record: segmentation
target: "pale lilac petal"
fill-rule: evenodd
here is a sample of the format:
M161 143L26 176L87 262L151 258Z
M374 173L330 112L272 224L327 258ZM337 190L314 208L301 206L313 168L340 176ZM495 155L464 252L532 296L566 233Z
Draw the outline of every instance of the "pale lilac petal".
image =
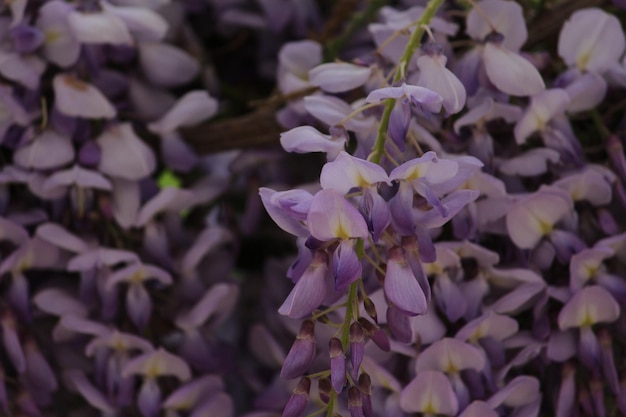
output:
M32 90L39 88L40 78L45 70L46 66L45 62L35 55L22 55L12 52L7 52L0 50L0 73L6 78L16 82Z
M189 172L199 163L199 157L188 143L177 133L173 132L165 135L161 139L161 154L163 161L167 167L180 172Z
M308 71L317 65L322 61L322 46L317 42L310 40L287 42L281 49L278 56L280 66L287 71L297 75L303 79L307 78Z
M330 135L324 135L316 129L310 126L299 126L280 134L280 141L281 145L285 151L298 153L321 152L327 153L329 160L334 160L339 152L343 150L346 145L346 141L345 137L334 138Z
M152 82L157 85L165 87L172 87L188 83L199 73L199 65L196 60L183 50L168 44L144 42L139 45L139 59L142 68L147 78Z
M533 96L529 107L514 128L515 137L518 144L524 143L528 137L534 132L544 130L550 121L556 116L563 113L570 101L569 96L565 90L559 89L549 89Z
M134 358L127 363L122 370L122 376L126 377L131 375L158 376L173 376L177 378L181 381L188 381L191 377L191 371L186 362L179 357L168 352L161 348L150 352L148 352Z
M367 118L362 115L354 116L344 122L345 117L349 115L355 110L349 104L337 97L324 95L312 95L304 98L304 104L306 111L316 118L330 126L334 126L340 123L348 130L359 132L368 130L373 126L375 122L373 118Z
M577 338L573 330L567 330L565 331L554 331L550 336L546 350L546 354L549 359L558 362L564 362L574 356L577 350Z
M248 342L247 346L252 355L264 365L273 369L279 369L284 361L286 354L282 346L275 337L265 325L258 323L251 327L248 336Z
M595 170L590 167L579 173L574 173L554 182L552 185L566 190L571 196L574 201L586 200L595 206L600 206L611 203L612 195L612 190L611 181Z
M67 21L67 16L75 9L69 4L60 0L54 0L45 3L38 11L38 17L36 23L37 27L44 33L44 38L43 53L48 60L57 65L63 68L73 65L77 60L80 53L80 42L75 38Z
M322 304L327 294L326 281L326 275L328 271L328 258L326 254L316 251L314 259L299 279L294 287L281 306L277 311L281 314L295 319L303 318L308 315Z
M44 241L62 249L75 253L80 253L86 251L88 247L87 243L75 235L71 233L57 223L45 223L38 227L35 234Z
M417 59L417 64L420 70L420 74L417 83L419 85L435 92L442 96L443 100L443 105L448 114L455 114L462 110L465 105L466 97L466 93L465 88L458 78L449 70L445 67L446 59L445 55L438 55L434 56L424 55Z
M509 49L513 51L518 51L524 43L528 36L522 8L517 2L498 0L485 0L477 3L481 11L488 16L489 21L485 20L484 15L473 7L467 17L467 26L466 31L469 36L478 41L483 41L485 37L495 31L504 36L503 44Z
M156 12L146 8L138 7L119 7L102 0L100 4L103 11L120 19L125 25L128 30L134 35L135 39L142 41L158 41L164 38L168 29L168 22Z
M400 395L400 406L403 411L410 412L420 412L430 414L442 414L450 416L456 415L458 408L458 402L450 383L447 377L441 372L428 370L419 373L402 391Z
M459 417L499 417L498 413L491 407L483 401L474 401L466 407Z
M519 326L516 320L508 316L497 314L493 312L489 312L469 322L458 331L455 338L462 340L468 340L474 342L484 337L491 337L497 340L502 340L511 336L517 332Z
M77 300L64 291L57 288L46 288L45 290L39 291L35 297L33 297L33 302L41 311L61 317L61 316L70 315L85 317L87 316L87 308Z
M146 177L153 173L156 166L156 162L154 154L150 148L136 135L130 123L124 123L112 126L103 132L96 140L101 149L102 154L99 166L99 170L104 173L113 177L131 180L138 180Z
M499 171L507 175L513 176L517 175L525 177L536 176L546 173L548 170L549 164L556 164L560 159L560 153L555 150L548 148L535 148L521 154L516 157L504 160L498 167Z
M302 237L308 237L310 233L303 223L306 218L313 196L309 193L303 190L291 190L282 192L278 192L261 186L259 193L265 208L272 219L279 227L291 234Z
M467 301L457 283L453 282L447 274L441 274L436 279L434 287L434 294L436 303L438 307L450 322L456 322L467 313Z
M70 138L59 134L51 130L47 130L35 137L32 142L25 146L18 149L13 156L13 161L24 168L45 169L49 169L59 167L66 164L74 159L74 149Z
M235 414L235 407L233 401L229 395L223 392L220 392L212 396L202 404L194 409L194 411L188 417L202 417L206 416L219 417L233 417Z
M97 389L85 376L83 372L78 370L69 370L64 373L65 378L71 383L71 387L75 390L91 405L104 413L113 414L115 410L114 406L108 401L104 394Z
M139 227L143 227L160 213L165 212L179 212L189 206L192 201L193 193L188 190L181 189L173 187L164 187L154 196L150 200L146 202L137 215L135 226Z
M124 229L127 229L133 226L136 222L141 203L140 187L138 182L119 178L113 180L113 190L112 195L113 211L113 215L118 224Z
M137 397L137 405L143 417L157 417L158 414L161 408L161 392L159 386L154 378L146 378L141 386L140 390Z
M104 266L112 266L117 264L135 262L140 261L136 253L124 250L101 247L101 248L92 249L84 252L70 259L67 265L67 269L72 272L88 270L94 268L100 268Z
M54 77L53 82L56 106L61 113L68 116L90 118L112 118L116 116L116 110L102 93L97 89L91 85L80 80L69 74L59 74Z
M503 314L515 314L526 309L531 307L533 302L545 292L545 284L539 283L529 283L521 285L496 301L491 307L496 313Z
M311 85L318 86L323 90L332 93L336 93L348 91L364 85L369 79L371 72L371 68L356 65L348 63L326 63L317 66L309 71L309 80Z
M126 293L126 311L131 322L139 329L143 331L150 320L153 308L151 297L144 286L140 283L133 282L131 277L129 280L130 284Z
M427 180L430 184L438 184L453 178L457 173L459 166L457 162L447 159L441 159L432 151L428 151L421 157L412 159L399 166L392 171L388 177L392 180L404 180L411 181L421 179Z
M85 169L78 165L74 165L72 168L65 170L56 172L46 179L43 184L43 189L47 191L52 191L58 187L63 187L76 186L85 189L95 189L107 191L111 191L112 187L111 182L101 174L99 172Z
M504 46L489 42L485 46L483 55L485 68L487 75L496 88L507 94L515 96L531 96L540 92L545 89L545 85L540 74L535 66L517 53L511 51Z
M510 381L505 387L500 390L487 400L487 402L491 407L496 408L503 404L507 406L515 408L531 403L537 399L540 394L539 390L540 386L539 382L536 378L528 376L519 376Z
M329 162L324 165L320 174L320 182L323 189L332 189L345 194L355 187L365 188L382 183L389 183L388 177L385 171L381 166L353 156L342 150L333 162Z
M149 124L148 128L153 132L161 135L170 133L181 127L186 127L195 125L211 117L217 112L218 106L217 100L211 97L204 91L191 91L180 98L172 108L161 118L157 121Z
M369 234L368 228L363 218L356 208L347 201L343 195L334 190L328 189L319 191L313 198L307 217L307 222L311 235L317 239L323 241L332 240L338 238L342 239L357 238L366 238Z
M225 244L232 243L233 239L233 234L226 228L218 226L210 226L200 233L189 249L186 252L182 259L181 266L182 271L187 272L197 269L203 259L221 245Z
M598 286L590 286L579 290L565 306L561 310L558 317L558 322L560 330L565 330L569 328L588 326L601 322L612 322L616 320L620 313L620 307L611 294L605 288Z
M617 62L623 53L626 46L626 41L619 21L616 17L597 8L587 8L576 11L563 26L559 36L558 53L568 65L575 66L582 71L602 72L610 67L613 63Z
M9 241L18 246L28 240L29 236L28 232L23 227L16 223L10 220L0 217L0 240L5 241Z
M216 375L206 375L182 386L170 394L163 403L163 408L167 409L184 410L189 410L201 400L207 397L213 393L223 389L224 385L220 377Z
M568 94L570 98L570 102L567 108L567 112L574 113L593 109L604 100L607 90L607 83L601 76L594 72L589 72L584 74L567 86L565 90Z
M129 97L138 116L146 120L155 120L161 117L165 114L173 107L176 102L176 98L164 89L153 86L141 81L133 76L130 80Z
M509 210L506 217L507 229L512 240L517 246L523 249L530 249L536 246L541 238L549 234L556 223L561 220L569 213L572 208L572 202L568 197L552 192L545 192L539 191L520 201L513 205Z
M441 109L444 100L442 96L436 92L424 87L413 85L409 85L404 83L398 87L386 87L380 88L369 93L365 100L366 103L375 103L388 98L398 99L404 97L419 106L422 106L429 111L437 114Z
M449 338L444 338L432 344L419 354L416 364L416 370L419 374L427 370L441 371L449 374L453 374L459 371L467 369L473 369L480 372L485 366L485 356L475 347L467 343L457 339Z
M607 247L600 247L596 248L585 249L573 255L570 260L570 287L573 292L583 287L590 280L596 277L598 273L601 273L601 269L605 260L612 257L614 255L614 251Z
M198 328L211 319L211 323L215 326L223 322L230 314L233 310L239 298L239 286L228 283L219 283L212 286L210 290L188 311L182 314L176 318L175 323L179 328L184 329Z
M102 44L125 45L132 45L134 41L124 21L111 13L103 12L81 12L74 10L67 16L67 21L76 39L82 43L87 44Z

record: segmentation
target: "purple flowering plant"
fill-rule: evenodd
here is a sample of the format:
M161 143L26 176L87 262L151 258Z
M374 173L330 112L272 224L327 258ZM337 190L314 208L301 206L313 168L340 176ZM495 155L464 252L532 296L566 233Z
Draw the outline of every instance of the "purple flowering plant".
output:
M387 0L10 0L0 7L0 416L273 417L386 417L433 416L469 417L626 416L626 222L626 175L625 134L626 40L623 27L624 1Z

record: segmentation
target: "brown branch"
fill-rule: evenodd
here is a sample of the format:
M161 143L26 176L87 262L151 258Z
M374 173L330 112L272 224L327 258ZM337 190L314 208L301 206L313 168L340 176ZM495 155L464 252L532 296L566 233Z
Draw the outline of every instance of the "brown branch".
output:
M261 107L251 113L218 121L206 123L182 130L183 138L200 154L205 154L236 149L246 149L274 145L279 143L279 135L285 130L276 122L276 109L272 107Z

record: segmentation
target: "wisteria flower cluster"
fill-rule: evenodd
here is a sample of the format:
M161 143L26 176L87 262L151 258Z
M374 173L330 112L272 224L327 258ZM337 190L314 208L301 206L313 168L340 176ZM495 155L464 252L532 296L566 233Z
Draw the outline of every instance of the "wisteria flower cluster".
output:
M626 39L622 25L625 1L402 0L89 0L12 0L0 4L0 416L269 417L435 417L609 417L626 415L626 221L626 170L625 137ZM273 147L258 148L259 137L271 138ZM220 152L202 155L207 143Z

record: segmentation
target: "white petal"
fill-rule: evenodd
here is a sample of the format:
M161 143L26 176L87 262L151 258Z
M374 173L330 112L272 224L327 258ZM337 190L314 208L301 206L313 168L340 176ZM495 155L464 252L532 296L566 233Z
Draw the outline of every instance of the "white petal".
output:
M507 175L534 176L540 175L547 172L548 162L554 164L558 162L560 158L559 152L548 148L535 148L523 153L517 157L505 160L498 168L501 172Z
M8 79L16 82L32 90L36 90L39 86L40 78L46 67L45 62L35 55L22 55L17 53L0 51L0 73Z

